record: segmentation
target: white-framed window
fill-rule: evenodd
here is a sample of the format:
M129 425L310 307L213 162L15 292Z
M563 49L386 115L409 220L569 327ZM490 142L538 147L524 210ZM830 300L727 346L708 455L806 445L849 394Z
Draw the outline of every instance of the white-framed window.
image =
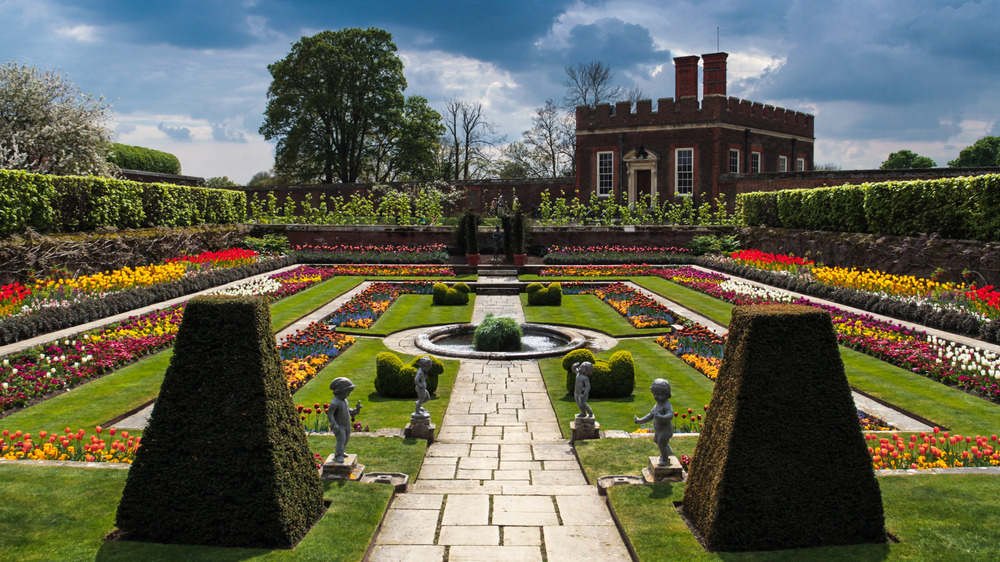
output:
M805 159L803 158L797 158L796 161L796 171L800 172L805 171Z
M729 149L729 173L741 173L740 162L740 150L736 149Z
M597 195L601 197L611 196L613 189L613 172L614 152L597 152Z
M761 152L751 152L751 173L761 173Z
M693 195L693 181L694 177L693 170L693 148L683 148L675 150L675 195Z
M789 158L786 156L778 156L778 172L786 172L790 170L788 166L789 162Z

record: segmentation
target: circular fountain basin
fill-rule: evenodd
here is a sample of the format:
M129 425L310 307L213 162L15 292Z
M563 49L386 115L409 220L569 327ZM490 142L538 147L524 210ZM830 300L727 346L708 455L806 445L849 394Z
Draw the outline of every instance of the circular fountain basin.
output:
M521 351L477 351L472 346L472 337L476 326L472 324L454 324L424 331L417 335L415 343L418 348L436 355L463 358L486 359L529 359L561 355L585 346L587 342L586 337L580 333L569 329L542 324L521 324L523 334Z

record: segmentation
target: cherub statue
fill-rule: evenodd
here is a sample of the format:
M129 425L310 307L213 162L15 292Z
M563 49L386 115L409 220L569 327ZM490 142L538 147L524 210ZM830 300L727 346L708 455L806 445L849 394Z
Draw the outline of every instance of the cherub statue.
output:
M336 437L335 461L341 464L344 460L345 449L350 437L352 418L358 414L362 408L361 402L358 401L355 408L351 409L347 400L352 390L356 387L349 378L339 377L332 381L330 387L335 397L331 400L328 415L332 431Z
M660 451L659 466L666 466L670 464L669 458L673 453L669 445L669 441L673 433L672 421L674 416L672 406L668 399L672 396L670 384L666 379L658 378L652 382L650 389L656 402L650 413L642 418L634 416L634 422L638 424L647 423L653 420L654 432L654 440Z
M572 369L576 376L575 381L574 397L581 413L575 417L584 418L594 418L594 413L587 403L591 387L590 377L593 373L593 364L589 362L573 363Z
M427 389L427 375L433 366L433 362L429 356L421 356L417 362L417 371L414 380L417 397L414 416L419 417L430 417L429 412L422 405L430 400L430 394Z

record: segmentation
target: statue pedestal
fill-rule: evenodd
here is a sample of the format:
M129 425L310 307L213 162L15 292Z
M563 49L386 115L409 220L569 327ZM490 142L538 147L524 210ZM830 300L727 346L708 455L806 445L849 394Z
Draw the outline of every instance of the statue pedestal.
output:
M335 461L335 454L330 454L322 466L321 479L344 480L351 480L355 481L360 480L364 473L365 466L357 464L357 454L345 454L344 462L340 463Z
M570 424L571 432L571 441L594 439L600 439L600 424L592 417L581 417L577 416Z
M430 421L430 416L423 416L411 415L411 421L404 427L404 437L411 438L426 439L429 444L433 442L436 428Z
M678 459L674 456L670 456L669 460L671 464L660 466L660 456L649 457L649 465L641 471L645 482L649 483L669 481L680 481L684 480L684 474L683 469Z

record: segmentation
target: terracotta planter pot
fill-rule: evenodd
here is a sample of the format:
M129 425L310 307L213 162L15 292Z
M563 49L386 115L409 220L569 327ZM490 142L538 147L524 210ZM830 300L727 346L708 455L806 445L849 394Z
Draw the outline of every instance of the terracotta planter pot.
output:
M480 259L480 254L466 254L467 260L469 266L478 266Z
M526 254L513 254L513 259L515 266L524 266L526 261Z

